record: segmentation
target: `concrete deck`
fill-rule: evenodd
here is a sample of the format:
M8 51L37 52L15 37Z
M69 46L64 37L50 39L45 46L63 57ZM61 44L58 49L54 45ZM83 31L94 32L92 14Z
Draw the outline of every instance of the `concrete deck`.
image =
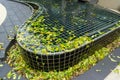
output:
M0 0L0 5L1 3L0 8L0 24L1 22L0 27L0 43L3 43L3 47L6 48L8 45L10 41L10 38L13 38L14 34L14 27L15 25L19 25L19 26L24 23L24 21L30 17L32 12L30 8L25 5L18 3L8 0ZM0 50L0 58L4 58L5 56L5 50Z

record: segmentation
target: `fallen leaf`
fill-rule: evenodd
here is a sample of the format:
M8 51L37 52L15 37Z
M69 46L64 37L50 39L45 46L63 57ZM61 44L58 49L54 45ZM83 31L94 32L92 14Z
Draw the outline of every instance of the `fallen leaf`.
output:
M117 58L120 58L120 56L117 56Z
M21 76L20 74L18 77L18 80L20 80Z
M1 64L0 63L0 67L3 67L5 65Z
M9 71L7 74L7 78L10 79L11 78L13 74L12 75L12 71Z
M109 54L108 58L113 62L118 62L114 59L113 59Z
M97 69L96 72L100 72L102 71Z

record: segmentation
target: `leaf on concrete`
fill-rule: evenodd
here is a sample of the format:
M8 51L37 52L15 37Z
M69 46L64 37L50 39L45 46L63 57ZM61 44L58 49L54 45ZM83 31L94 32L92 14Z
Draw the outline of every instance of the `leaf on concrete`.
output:
M16 73L13 73L13 79L16 80Z
M7 78L10 79L11 78L13 74L12 75L12 71L9 71L7 74Z
M114 59L113 59L109 54L108 58L113 62L118 62Z
M21 75L19 75L18 78L18 80L22 79L21 78Z
M101 72L103 70L97 69L96 72Z
M5 43L0 43L0 50L4 50L3 46L4 44Z
M1 64L0 63L0 67L3 67L5 65Z
M120 58L120 56L117 56L117 58Z

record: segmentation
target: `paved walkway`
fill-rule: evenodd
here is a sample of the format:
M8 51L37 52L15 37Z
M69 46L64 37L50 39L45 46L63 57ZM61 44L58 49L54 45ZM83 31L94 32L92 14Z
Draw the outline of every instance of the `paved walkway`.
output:
M3 47L6 48L8 45L10 41L10 37L11 39L14 35L13 31L14 33L14 27L15 25L19 25L23 24L25 20L29 18L31 15L31 9L25 5L18 3L8 0L0 0L0 4L5 7L5 8L1 8L0 7L0 11L1 11L4 12L2 11L3 9L4 11L6 7L7 12L6 10L7 14L6 12L7 15L5 20L2 24L1 26L0 24L0 43L3 43ZM0 58L4 58L5 55L4 54L5 51L4 50L0 50ZM4 15L0 12L0 17L1 15L2 17L3 19L4 17L5 13ZM3 21L5 19L1 20Z
M1 24L0 25L0 45L2 44L4 48L6 48L8 45L10 41L10 37L11 39L14 35L14 26L16 25L20 25L24 23L24 21L30 17L32 12L30 8L27 6L20 3L15 2L8 0L0 0L0 23L3 23ZM0 62L0 64L3 64L3 67L0 67L0 78L5 78L6 75L9 71L11 69L8 64L4 63L5 62ZM0 59L5 57L5 49L2 50L0 48ZM25 80L23 79L21 78L21 80ZM3 79L6 80L8 79ZM2 15L2 19L1 17Z
M74 79L75 80L120 80L120 47L116 49L107 56L101 61L98 63L93 67L85 73L84 74L79 76Z

